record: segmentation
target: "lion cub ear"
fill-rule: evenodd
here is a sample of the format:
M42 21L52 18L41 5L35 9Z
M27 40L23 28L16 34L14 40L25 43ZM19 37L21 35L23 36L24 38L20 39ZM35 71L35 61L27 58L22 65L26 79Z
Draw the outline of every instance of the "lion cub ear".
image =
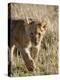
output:
M29 24L33 22L33 20L32 19L27 17L26 20L27 24Z
M42 21L42 24L41 29L46 31L47 29L47 22L46 21Z
M41 32L48 30L47 29L47 22L45 21L43 21L38 24L40 28Z

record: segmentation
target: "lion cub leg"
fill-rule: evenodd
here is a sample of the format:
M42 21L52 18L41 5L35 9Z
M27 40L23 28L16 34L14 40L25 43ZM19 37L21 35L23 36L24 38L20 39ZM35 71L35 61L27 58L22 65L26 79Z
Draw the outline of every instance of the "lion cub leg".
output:
M11 65L14 65L13 56L13 54L15 49L15 45L14 45L11 47L11 51L10 55L11 59L10 57L11 63Z
M26 66L29 71L33 71L35 67L35 64L33 59L30 54L29 47L25 48L20 48L21 53L24 60Z

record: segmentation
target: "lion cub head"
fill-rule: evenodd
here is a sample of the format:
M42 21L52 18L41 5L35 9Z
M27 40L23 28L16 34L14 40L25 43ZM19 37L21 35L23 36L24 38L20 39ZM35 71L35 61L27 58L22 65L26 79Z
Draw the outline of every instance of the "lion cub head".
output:
M27 33L30 38L31 43L35 46L39 44L39 43L42 39L47 29L47 23L44 21L41 22L37 21L33 21L32 19L28 19L27 22L28 24L26 29Z

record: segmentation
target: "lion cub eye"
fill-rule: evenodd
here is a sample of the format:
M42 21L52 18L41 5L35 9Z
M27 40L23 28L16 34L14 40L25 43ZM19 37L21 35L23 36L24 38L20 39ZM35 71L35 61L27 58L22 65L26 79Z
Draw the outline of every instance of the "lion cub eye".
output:
M30 34L33 35L33 33Z
M38 33L39 36L42 34Z

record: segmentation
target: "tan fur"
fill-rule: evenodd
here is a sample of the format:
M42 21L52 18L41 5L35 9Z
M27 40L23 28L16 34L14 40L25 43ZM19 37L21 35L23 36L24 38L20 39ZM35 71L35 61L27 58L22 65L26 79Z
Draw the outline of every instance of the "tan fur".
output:
M11 55L11 59L12 57L11 62L13 62L13 50L12 52L13 48L13 45L15 45L21 53L25 62L26 66L29 71L33 71L36 67L36 65L35 64L38 59L38 55L40 50L41 43L41 39L42 40L45 33L47 29L46 25L47 27L47 24L42 22L43 23L36 21L31 20L33 19L29 19L27 20L23 21L25 20L19 20L15 21L13 20L11 24L11 28L10 32L11 30L10 35L10 41Z

